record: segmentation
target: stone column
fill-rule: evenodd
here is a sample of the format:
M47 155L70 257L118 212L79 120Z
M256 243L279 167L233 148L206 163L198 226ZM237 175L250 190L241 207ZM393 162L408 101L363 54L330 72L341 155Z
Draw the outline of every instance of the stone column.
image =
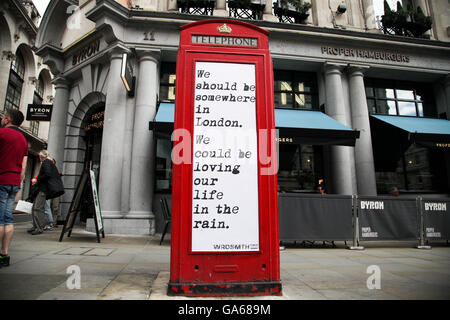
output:
M216 7L215 7L213 15L216 16L228 17L229 15L228 11L226 9L226 0L216 0Z
M3 110L5 102L10 72L11 65L11 61L12 61L14 56L12 52L10 51L1 51L3 49L0 49L0 56L1 54L0 65L0 76L2 80L2 84L0 87L0 109Z
M352 147L342 146L331 146L330 149L332 165L331 166L331 181L327 184L331 187L332 193L350 195L357 193L357 189L353 182L352 173L354 166L354 153ZM326 63L324 67L325 79L326 101L326 113L333 118L342 124L351 127L351 124L347 123L348 115L346 110L341 75L342 77L341 71L344 67L344 65L332 64Z
M446 116L447 120L450 120L450 74L448 74L444 80L445 97L446 103L446 109L445 107ZM450 153L448 152L443 152L444 154L446 164L447 174L450 174ZM450 180L448 183L448 187L450 188Z
M450 120L450 74L448 75L447 75L444 81L446 102L446 109L447 119Z
M133 131L133 142L131 158L130 202L130 211L126 217L128 219L155 219L152 210L154 171L154 141L153 132L149 130L148 126L149 122L155 118L158 89L158 74L159 52L146 51L138 53L139 59L139 74L137 83L136 98L135 117ZM153 231L154 233L154 222L153 224Z
M352 120L353 128L360 131L360 138L356 140L355 149L355 160L356 172L357 188L360 195L371 196L377 196L375 171L371 135L371 131L364 83L363 72L369 67L353 66L351 64L348 70L349 80L349 88Z
M167 4L168 11L178 11L177 2L176 0L167 0L168 3Z
M133 137L133 131L135 112L135 104L136 100L135 97L127 97L125 127L124 144L123 153L129 156L124 157L122 173L122 189L121 210L123 215L126 216L130 210L130 203L129 199L130 193L131 166L132 143ZM133 73L136 78L138 74L138 68L133 63Z
M378 32L378 30L376 26L376 18L374 9L373 4L373 0L363 0L362 2L364 13L363 18L364 16L365 23L365 27L366 27L368 31L374 31Z
M67 117L69 102L69 84L63 77L58 77L52 81L55 88L55 95L53 103L53 107L49 131L48 142L48 151L51 156L56 159L58 165L61 171L63 169L64 157L65 142L67 123Z
M123 158L131 156L123 153L125 130L126 108L127 93L120 77L121 69L122 55L126 49L116 48L111 52L105 107L103 134L101 156L101 165L99 183L99 195L102 213L103 218L108 219L121 218L121 198L122 180Z
M273 0L266 0L265 8L263 14L263 20L268 21L278 22L279 21L278 18L274 15L272 10L273 4Z

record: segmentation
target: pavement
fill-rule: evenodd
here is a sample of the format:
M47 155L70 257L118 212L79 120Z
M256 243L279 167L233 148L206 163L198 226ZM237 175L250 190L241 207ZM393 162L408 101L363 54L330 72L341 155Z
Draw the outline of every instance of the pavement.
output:
M0 269L0 288L9 288L0 292L0 300L201 300L205 298L171 297L166 295L170 269L170 236L166 236L163 244L159 245L160 235L148 236L113 235L108 233L98 244L95 233L86 232L81 227L74 229L70 238L65 235L62 242L58 242L62 226L33 237L25 231L32 225L22 217L15 226L15 233L10 249L11 265ZM343 242L336 242L336 247L318 242L305 244L285 243L285 249L280 251L280 267L283 296L214 298L220 300L332 300L450 300L450 248L444 243L435 243L430 250L416 249L417 242L368 242L362 243L366 250L348 250Z

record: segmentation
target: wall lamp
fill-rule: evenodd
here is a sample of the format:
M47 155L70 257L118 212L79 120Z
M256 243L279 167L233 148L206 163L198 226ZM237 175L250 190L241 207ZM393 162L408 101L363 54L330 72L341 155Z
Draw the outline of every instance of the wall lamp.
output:
M343 4L339 4L337 8L337 12L338 14L342 14L345 13L347 9L345 4L341 3Z

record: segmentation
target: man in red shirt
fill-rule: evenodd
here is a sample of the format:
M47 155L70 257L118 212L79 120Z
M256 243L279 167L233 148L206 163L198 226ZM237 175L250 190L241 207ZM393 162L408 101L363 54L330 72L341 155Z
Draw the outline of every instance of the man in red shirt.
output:
M2 243L2 247L0 253L0 267L9 266L10 258L8 255L8 250L14 231L14 222L12 212L15 196L19 189L25 173L28 153L28 144L25 138L18 128L22 123L24 119L22 112L12 109L7 109L1 119L0 138L0 239Z

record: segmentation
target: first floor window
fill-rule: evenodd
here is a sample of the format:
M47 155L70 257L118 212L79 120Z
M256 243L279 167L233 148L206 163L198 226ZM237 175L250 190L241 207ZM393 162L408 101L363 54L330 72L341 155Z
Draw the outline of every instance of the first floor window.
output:
M35 135L36 136L38 136L39 130L39 121L30 121L30 129L31 133Z
M21 92L22 90L21 86L19 87L13 85L13 84L9 83L7 89L6 97L5 102L4 109L17 109L17 111L20 107Z
M11 65L8 82L5 102L4 105L4 109L20 109L20 103L24 79L25 69L25 65L24 60L22 54L18 51L14 59L11 63Z
M365 88L369 113L378 114L394 115L420 117L436 117L437 115L432 92L434 91L425 83L416 83L401 81L374 79L365 79Z
M159 99L162 101L175 101L175 92L176 70L176 63L171 63L163 62L161 67L160 82L160 90Z
M274 70L274 100L276 108L309 109L310 110L319 110L318 95L317 81L315 73L302 72L282 70Z

